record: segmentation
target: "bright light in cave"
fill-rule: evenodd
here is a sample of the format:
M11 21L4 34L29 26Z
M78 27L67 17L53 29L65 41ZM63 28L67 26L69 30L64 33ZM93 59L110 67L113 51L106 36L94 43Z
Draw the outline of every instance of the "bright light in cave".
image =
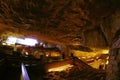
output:
M9 44L15 44L17 39L18 38L14 37L11 36L7 38L6 43Z
M74 66L70 64L66 64L68 65L65 65L53 68L49 69L48 68L48 72L58 71L61 72L59 71L64 71L73 67Z
M15 44L16 43L29 46L35 46L38 42L36 39L28 38L23 39L10 36L9 38L8 36L8 39L6 41L7 44Z
M25 38L24 43L25 45L34 46L36 46L34 45L38 43L38 41L37 40L30 38Z
M102 50L101 52L104 54L108 54L109 50Z

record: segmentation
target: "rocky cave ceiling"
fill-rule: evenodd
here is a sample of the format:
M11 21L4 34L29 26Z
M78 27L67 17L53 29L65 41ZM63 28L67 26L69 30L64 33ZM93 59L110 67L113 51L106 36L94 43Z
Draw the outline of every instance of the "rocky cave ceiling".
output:
M114 18L116 18L116 16L114 16L119 9L120 0L0 0L0 35L7 34L7 32L9 32L11 36L12 35L22 34L26 36L30 36L35 37L46 42L63 45L75 45L77 44L86 46L99 47L104 47L109 46L109 45L117 27L113 26L112 26ZM120 22L118 21L117 25Z

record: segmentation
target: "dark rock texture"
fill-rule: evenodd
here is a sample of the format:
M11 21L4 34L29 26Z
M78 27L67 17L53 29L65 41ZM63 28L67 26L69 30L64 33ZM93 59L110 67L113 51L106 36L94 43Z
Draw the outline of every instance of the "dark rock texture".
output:
M120 1L118 0L73 0L61 0L63 1L55 0L29 0L0 0L0 28L1 31L1 35L5 33L5 31L10 31L10 32L23 34L26 36L34 36L44 41L62 45L73 45L78 44L87 46L98 47L105 47L109 45L111 41L111 39L115 32L114 31L114 23L112 26L111 23L113 19L114 21L113 17L111 18L112 15L116 15L115 12L119 11L119 5Z

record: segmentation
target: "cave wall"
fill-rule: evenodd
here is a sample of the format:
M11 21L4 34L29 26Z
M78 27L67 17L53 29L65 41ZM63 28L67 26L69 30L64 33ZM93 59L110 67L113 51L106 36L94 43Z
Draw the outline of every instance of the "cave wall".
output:
M103 35L100 27L97 27L93 29L88 31L84 32L85 38L85 44L86 46L97 47L104 47L108 46L106 39L104 36L104 33Z
M120 71L120 64L119 66L120 60L120 46L119 48L120 44L119 46L120 42L119 40L120 36L119 38L120 34L119 33L116 37L115 35L114 42L112 42L112 46L110 47L109 54L109 63L107 67L107 73L106 80L120 80L120 75L119 77ZM110 22L112 30L111 33L115 34L117 32L115 31L120 31L120 30L117 29L120 29L120 11L118 11L113 15L111 17L111 22L110 20L111 24Z
M115 12L111 15L103 19L99 25L92 29L88 30L87 29L84 33L83 31L84 34L85 42L84 42L86 46L99 47L107 47L108 46L109 47L115 34L118 29L120 29L120 11L119 10Z
M29 0L0 0L0 23L8 25L8 27L13 28L15 29L14 34L18 29L18 33L25 33L25 35L32 36L37 36L37 38L41 39L47 42L47 41L52 43L66 45L72 45L76 44L88 46L92 46L97 47L97 46L102 47L109 46L111 42L113 36L119 23L118 17L115 12L119 6L120 1L118 0L70 0L61 0L63 1L55 0L57 1L51 0L35 0L37 1ZM4 29L5 32L9 29Z
M110 45L114 36L118 29L119 31L120 27L120 10L117 11L113 13L115 14L113 14L107 18L103 20L102 25L101 23L101 28L104 34L109 45Z

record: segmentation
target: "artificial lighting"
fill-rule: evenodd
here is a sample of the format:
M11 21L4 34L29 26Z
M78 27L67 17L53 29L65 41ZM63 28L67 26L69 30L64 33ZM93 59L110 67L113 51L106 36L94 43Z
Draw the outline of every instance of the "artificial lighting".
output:
M48 72L58 71L61 72L59 71L64 71L68 69L73 67L73 65L69 64L66 65L57 67L49 69L48 68Z
M14 37L11 36L9 37L8 38L6 41L7 44L15 44L17 39L18 38Z
M29 55L29 53L27 52L24 53L27 55Z
M108 65L109 61L107 59L106 65Z
M23 39L10 36L9 38L8 36L8 39L6 41L7 44L13 44L18 43L19 44L31 46L34 46L39 43L38 42L36 39L28 38Z
M25 38L24 44L31 46L35 46L38 42L37 40L30 38Z
M109 50L102 50L103 55L104 54L108 54Z

